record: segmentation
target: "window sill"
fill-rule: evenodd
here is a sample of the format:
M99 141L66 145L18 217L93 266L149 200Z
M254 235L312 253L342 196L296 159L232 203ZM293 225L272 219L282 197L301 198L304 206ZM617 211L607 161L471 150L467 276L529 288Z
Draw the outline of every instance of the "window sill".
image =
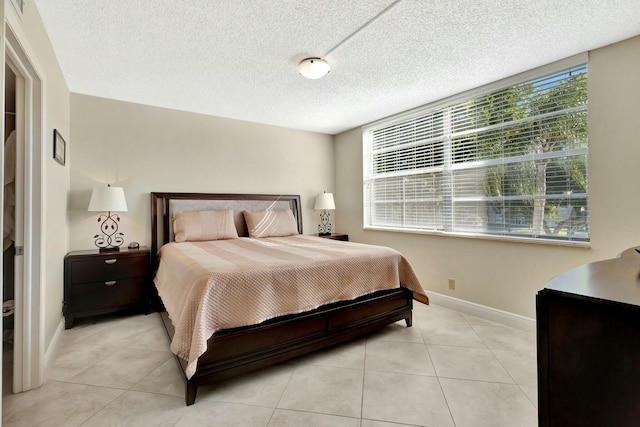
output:
M388 227L379 227L363 226L364 231L381 231L401 233L429 235L445 237L450 237L476 239L515 243L535 244L557 246L572 247L586 249L591 249L590 242L580 241L572 241L551 239L537 238L536 239L513 236L485 235L480 235L468 233L454 232L449 232L434 230L410 229L399 229Z

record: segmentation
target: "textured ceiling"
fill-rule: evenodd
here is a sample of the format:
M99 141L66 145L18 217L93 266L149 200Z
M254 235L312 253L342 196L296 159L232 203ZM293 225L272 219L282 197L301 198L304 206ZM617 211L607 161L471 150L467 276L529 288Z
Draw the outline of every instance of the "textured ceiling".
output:
M107 0L35 0L71 92L249 121L333 134L511 75L640 34L640 0L576 0L569 2L550 0L402 0L341 45L342 41L394 2L390 0ZM307 80L297 73L296 65L308 56L324 57L332 66L331 72L321 80Z

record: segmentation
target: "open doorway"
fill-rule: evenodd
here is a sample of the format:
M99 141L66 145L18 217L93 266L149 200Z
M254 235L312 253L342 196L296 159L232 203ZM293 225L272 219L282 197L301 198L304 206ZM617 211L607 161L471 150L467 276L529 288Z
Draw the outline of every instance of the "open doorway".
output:
M46 152L43 117L43 84L41 75L34 66L24 44L20 43L8 21L5 30L5 67L8 67L15 78L11 83L15 92L14 128L15 132L15 220L12 239L15 250L13 277L13 297L15 310L13 316L12 392L16 393L39 387L44 381L45 347L42 321L43 317L42 287L43 255L43 157Z
M7 63L5 66L5 78L4 133L5 139L4 143L3 210L3 297L2 311L3 329L3 395L8 393L12 390L13 378L13 346L15 303L14 299L15 275L15 220L16 216L15 207L16 194L15 190L16 154L16 75Z
M5 75L4 134L5 138L3 150L4 167L3 182L3 281L3 302L2 306L3 336L3 395L8 393L12 390L13 378L13 349L15 306L15 259L16 247L15 243L16 205L16 166L17 162L16 149L17 144L16 125L16 75L9 65L5 63Z

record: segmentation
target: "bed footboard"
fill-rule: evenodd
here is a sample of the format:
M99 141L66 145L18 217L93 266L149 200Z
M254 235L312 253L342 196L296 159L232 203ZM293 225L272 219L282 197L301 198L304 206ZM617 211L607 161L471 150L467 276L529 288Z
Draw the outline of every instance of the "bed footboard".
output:
M198 386L207 384L281 362L337 344L377 330L387 325L404 319L408 328L412 326L412 315L413 293L405 288L400 288L375 293L350 301L326 305L310 312L294 315L281 317L253 326L220 331L208 340L208 350L199 358L197 372L189 379L185 377L186 385L186 404L191 405L195 402ZM165 312L162 317L169 336L173 337L173 326ZM178 357L184 374L187 363Z

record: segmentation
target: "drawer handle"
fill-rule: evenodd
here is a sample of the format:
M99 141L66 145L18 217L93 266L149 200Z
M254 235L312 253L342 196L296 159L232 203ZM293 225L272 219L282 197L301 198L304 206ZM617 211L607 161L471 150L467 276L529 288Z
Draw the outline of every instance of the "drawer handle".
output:
M116 284L116 281L108 281L104 283L106 286L112 286Z
M103 261L107 264L112 264L116 263L117 259L107 259Z

